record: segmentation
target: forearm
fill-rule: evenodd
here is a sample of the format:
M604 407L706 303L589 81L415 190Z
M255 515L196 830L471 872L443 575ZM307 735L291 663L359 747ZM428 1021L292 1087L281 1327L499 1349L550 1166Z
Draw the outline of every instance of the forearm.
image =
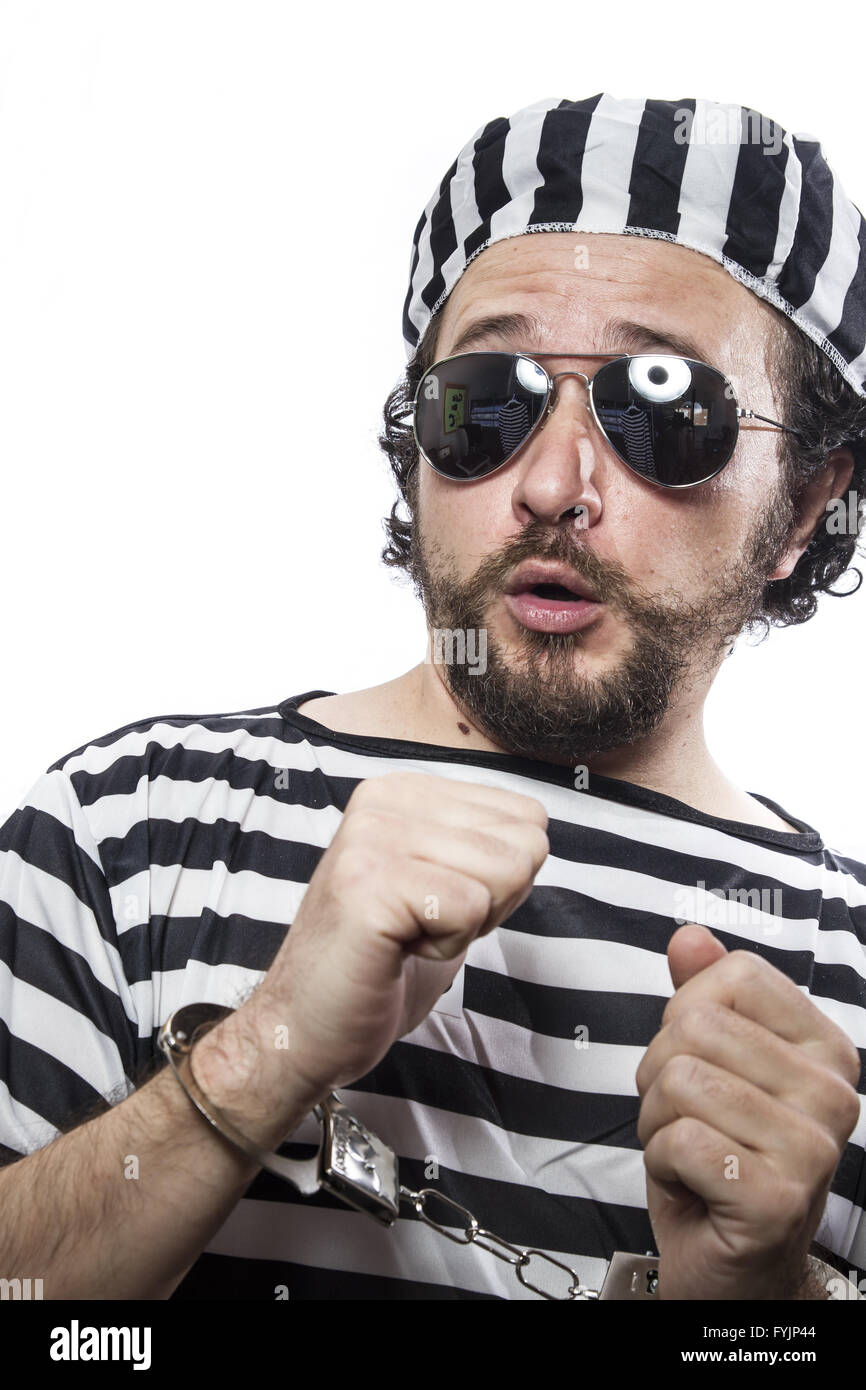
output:
M258 1170L258 1165L223 1138L197 1111L168 1066L125 1101L0 1171L0 1278L42 1278L45 1299L159 1299L168 1297L227 1217ZM263 1145L272 1146L300 1123L316 1099L301 1092L293 1101L288 1083L266 1118L264 1102L251 1095L246 1107L237 1091L223 1024L198 1042L193 1052L193 1072L218 1109L224 1108L242 1132Z

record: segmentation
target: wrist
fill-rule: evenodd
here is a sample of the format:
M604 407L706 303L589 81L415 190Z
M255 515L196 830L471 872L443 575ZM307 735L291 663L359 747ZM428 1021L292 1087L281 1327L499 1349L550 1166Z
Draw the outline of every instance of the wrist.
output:
M253 1011L238 1010L202 1036L195 1044L190 1054L190 1065L196 1082L210 1102L244 1137L265 1148L276 1148L303 1120L324 1097L330 1088L317 1086L293 1069L290 1052L275 1048L273 1031L264 1029Z
M806 1253L794 1261L787 1261L761 1281L760 1289L752 1297L776 1301L790 1301L823 1299L827 1296L820 1274L816 1273L810 1257Z
M827 1286L828 1277L835 1275L835 1270L806 1253L797 1264L786 1267L783 1273L769 1281L768 1291L760 1296L768 1299L790 1301L815 1300L827 1300L830 1296Z

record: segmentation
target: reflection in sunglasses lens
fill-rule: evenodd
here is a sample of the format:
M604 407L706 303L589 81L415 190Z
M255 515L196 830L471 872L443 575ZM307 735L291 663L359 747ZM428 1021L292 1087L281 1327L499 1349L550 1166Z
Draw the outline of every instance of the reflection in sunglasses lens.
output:
M737 436L737 406L726 389L724 376L705 364L679 358L643 356L609 362L598 371L592 385L592 398L600 425L619 457L641 476L666 486L692 485L713 477L730 458Z
M434 468L449 478L479 478L499 467L524 441L543 415L547 397L547 379L543 369L531 360L509 354L479 353L455 357L431 368L419 386L416 398L415 427L418 444Z
M619 458L642 477L668 487L693 485L713 477L731 457L737 436L737 407L721 373L707 365L669 355L642 355L610 361L598 369L591 383L592 400L597 421ZM482 478L506 462L524 442L543 416L548 401L548 376L531 358L505 353L469 353L435 364L420 382L415 403L416 442L432 468L454 481Z

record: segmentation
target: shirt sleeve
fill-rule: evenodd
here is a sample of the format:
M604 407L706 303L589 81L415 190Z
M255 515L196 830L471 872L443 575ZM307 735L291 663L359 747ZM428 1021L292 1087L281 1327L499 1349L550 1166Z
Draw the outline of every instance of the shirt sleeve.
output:
M123 968L116 919L99 849L69 776L57 765L41 775L0 830L0 1163L34 1151L77 1124L125 1098L133 1089L140 1048L133 994Z

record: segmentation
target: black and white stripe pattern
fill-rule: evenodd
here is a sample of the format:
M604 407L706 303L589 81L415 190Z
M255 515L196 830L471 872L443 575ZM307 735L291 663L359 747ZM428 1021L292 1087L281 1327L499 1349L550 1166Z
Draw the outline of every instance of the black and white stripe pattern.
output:
M506 1239L562 1257L596 1287L614 1250L651 1251L634 1075L672 991L665 954L687 888L690 920L707 921L727 947L751 947L787 973L866 1052L866 865L824 847L818 832L789 833L717 820L644 788L594 775L587 791L574 791L571 770L502 755L332 733L297 712L298 705L327 691L311 691L275 705L237 713L154 718L121 728L67 755L44 773L0 829L0 1142L9 1157L42 1147L102 1098L120 1102L156 1057L155 1034L172 1010L196 999L235 1004L269 967L358 780L407 769L512 789L538 797L549 811L551 851L526 902L496 932L472 945L462 976L462 1005L447 1001L343 1094L359 1116L397 1149L403 1182L445 1191ZM452 1243L425 1226L409 1208L390 1232L326 1196L304 1199L275 1177L260 1173L174 1295L179 1298L273 1298L279 1285L296 1298L532 1298L507 1266L482 1250ZM850 1267L866 1273L866 1106L834 1178L818 1238ZM755 917L736 903L732 925L717 925L715 888L765 891L768 910ZM288 1151L308 1157L319 1132L310 1117Z
M813 136L792 134L748 107L694 100L617 99L606 93L578 101L546 99L482 126L458 155L429 200L414 233L402 334L408 358L413 356L431 319L475 256L496 241L526 233L552 231L623 233L665 239L709 255L739 281L789 316L823 351L858 394L866 396L866 220L844 192Z

